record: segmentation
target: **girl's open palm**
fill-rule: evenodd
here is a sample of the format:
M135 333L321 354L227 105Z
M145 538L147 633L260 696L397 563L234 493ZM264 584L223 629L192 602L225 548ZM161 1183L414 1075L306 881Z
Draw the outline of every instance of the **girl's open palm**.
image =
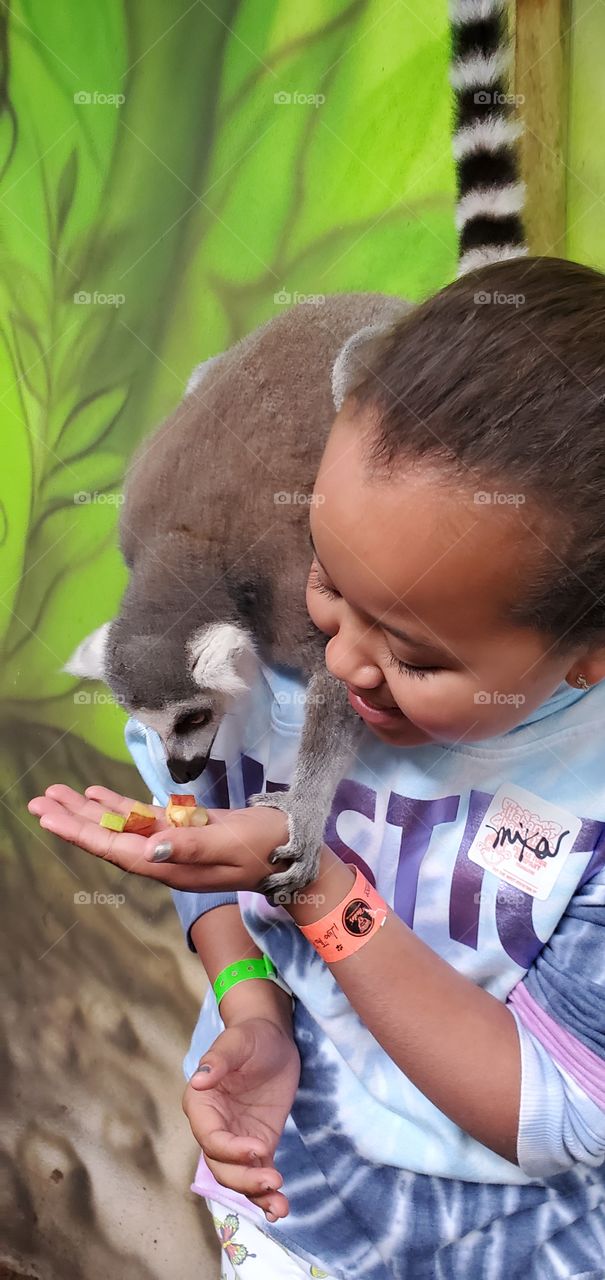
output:
M183 1100L183 1107L210 1170L219 1183L245 1195L273 1218L286 1216L289 1207L286 1196L277 1190L283 1180L273 1164L273 1157L296 1093L300 1075L300 1060L294 1040L270 1019L252 1017L229 1027L219 1035L201 1061L202 1065L211 1067L210 1073L197 1072L187 1086Z

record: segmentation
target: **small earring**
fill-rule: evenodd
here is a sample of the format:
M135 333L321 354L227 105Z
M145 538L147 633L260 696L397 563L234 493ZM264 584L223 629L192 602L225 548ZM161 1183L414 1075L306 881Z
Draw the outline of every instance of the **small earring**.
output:
M576 679L576 686L583 690L589 690L590 686L586 678L583 674L579 674Z

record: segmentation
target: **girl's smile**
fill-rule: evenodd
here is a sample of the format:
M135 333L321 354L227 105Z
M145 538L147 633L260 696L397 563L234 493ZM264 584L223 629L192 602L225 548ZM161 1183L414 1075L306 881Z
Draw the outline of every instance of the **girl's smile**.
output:
M397 705L389 706L383 706L378 704L354 691L348 686L348 695L350 704L368 724L388 729L402 721L403 713Z

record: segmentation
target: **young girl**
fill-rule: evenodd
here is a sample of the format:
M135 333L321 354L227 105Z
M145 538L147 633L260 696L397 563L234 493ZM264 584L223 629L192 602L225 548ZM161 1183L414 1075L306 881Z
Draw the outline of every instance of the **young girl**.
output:
M269 852L287 838L283 813L245 806L247 795L289 784L304 712L304 688L292 673L263 669L241 716L224 722L196 795L216 806L207 829L115 837L97 826L103 808L129 809L130 801L95 787L84 798L60 785L30 803L42 826L130 871L159 878L174 888L181 921L212 982L227 969L226 993L208 991L186 1063L185 1111L203 1151L194 1188L209 1201L222 1245L223 1275L253 1280L310 1275L365 1280L602 1280L605 1275L605 770L603 760L605 701L605 278L588 268L557 260L526 258L472 272L414 310L360 360L325 450L310 511L313 558L307 593L309 614L326 636L326 667L345 684L368 733L335 797L317 880L276 907L255 890L267 872ZM161 803L173 789L156 735L131 719L126 737L142 776ZM232 987L228 975L236 961L271 957L282 985L237 969Z

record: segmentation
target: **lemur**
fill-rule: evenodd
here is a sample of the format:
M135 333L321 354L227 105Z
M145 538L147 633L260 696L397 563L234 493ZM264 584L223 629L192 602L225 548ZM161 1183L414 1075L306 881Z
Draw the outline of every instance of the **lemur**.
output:
M78 647L64 669L77 676L104 680L127 711L160 735L173 781L184 785L203 774L221 719L252 686L261 663L300 671L307 679L304 721L293 779L288 791L251 796L248 803L276 806L288 816L289 841L272 852L270 862L286 861L286 870L267 875L259 887L273 902L275 893L300 889L314 877L333 795L365 726L348 702L346 686L330 675L324 664L325 637L311 622L304 602L309 563L308 503L330 426L373 342L412 306L406 300L380 294L341 294L293 306L227 350L197 366L175 411L138 449L127 472L119 542L130 575L118 616L95 631ZM526 254L522 221L523 193L516 146L521 127L512 117L507 80L506 0L455 0L452 6L452 79L456 114L453 146L457 177L458 275L490 262Z

